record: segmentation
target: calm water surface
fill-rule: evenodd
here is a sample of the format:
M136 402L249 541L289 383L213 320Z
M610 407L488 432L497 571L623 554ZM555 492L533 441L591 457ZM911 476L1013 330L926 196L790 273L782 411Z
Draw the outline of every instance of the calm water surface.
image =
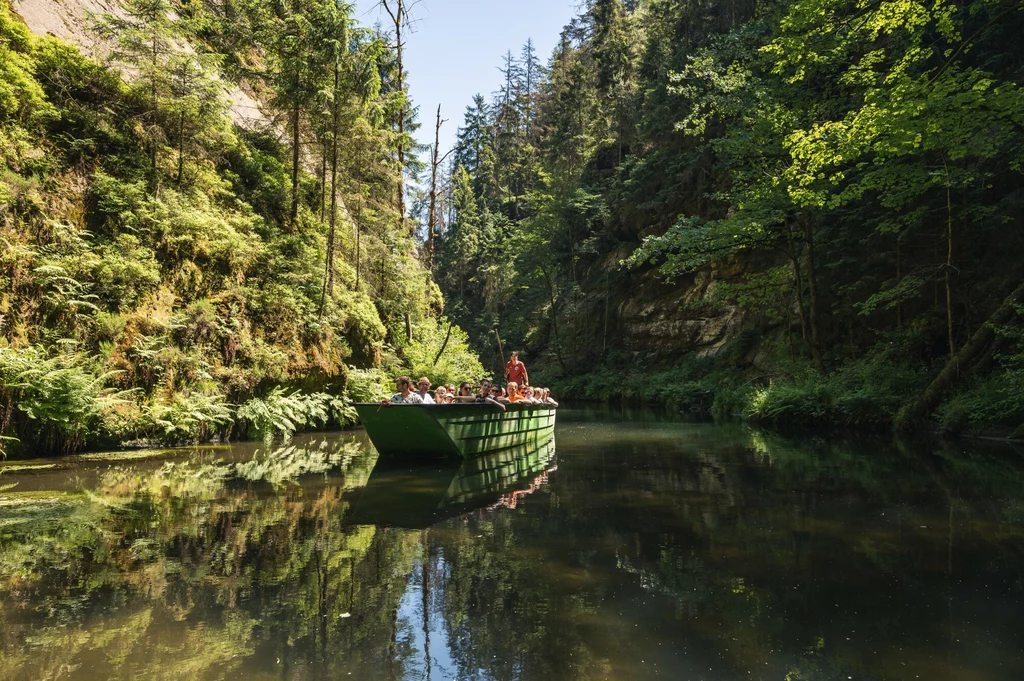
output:
M688 423L648 412L560 410L556 449L464 469L384 465L358 435L309 435L269 454L252 445L111 457L94 456L40 466L0 465L0 679L388 679L571 680L575 679L1019 681L1024 678L1024 454L1009 447L903 442L861 436L787 439L738 426Z

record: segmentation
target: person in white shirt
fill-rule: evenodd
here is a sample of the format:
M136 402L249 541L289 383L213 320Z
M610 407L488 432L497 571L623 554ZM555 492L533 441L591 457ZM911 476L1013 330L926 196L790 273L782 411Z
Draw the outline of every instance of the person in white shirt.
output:
M435 404L435 400L430 393L431 381L426 377L421 377L417 382L418 390L416 393L421 397L423 403L428 404Z
M397 392L388 399L382 401L381 405L422 404L423 400L420 395L412 391L411 380L408 376L400 376L396 381L396 386Z

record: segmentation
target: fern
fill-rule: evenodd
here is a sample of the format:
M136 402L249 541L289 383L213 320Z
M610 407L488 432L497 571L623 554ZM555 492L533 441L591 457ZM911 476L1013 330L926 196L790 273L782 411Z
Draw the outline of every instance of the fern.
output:
M304 395L297 391L287 395L282 387L276 387L266 397L249 400L238 409L237 415L238 419L247 422L249 436L269 442L278 434L288 440L300 427L312 423L326 423L328 419L328 411L326 401L321 398L322 394Z
M232 407L221 394L194 394L189 396L176 395L168 402L160 401L143 406L143 422L149 424L151 431L155 431L158 438L166 444L178 444L208 440L217 432L225 429L233 423L234 419Z
M75 355L61 355L50 357L38 348L15 350L0 347L0 394L9 397L15 408L23 417L15 420L21 434L31 433L33 441L25 443L50 452L71 453L82 447L90 436L97 434L104 414L117 407L127 403L128 394L105 387L107 383L117 372L93 373L89 364L91 360Z

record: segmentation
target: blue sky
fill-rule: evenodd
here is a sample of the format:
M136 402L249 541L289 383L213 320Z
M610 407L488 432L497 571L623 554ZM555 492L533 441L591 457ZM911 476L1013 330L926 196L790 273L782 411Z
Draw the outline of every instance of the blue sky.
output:
M498 70L506 51L511 50L517 56L528 38L533 38L541 62L546 64L557 42L561 29L575 14L575 0L422 0L409 12L415 23L414 30L406 42L405 62L408 73L412 100L420 107L421 128L417 135L421 142L432 144L434 121L438 103L442 108L442 118L448 121L442 128L441 145L442 154L454 145L457 127L461 125L465 109L477 92L488 96L499 87L502 77ZM382 15L385 27L390 20L379 8L377 0L357 0L355 16L363 25L373 26Z

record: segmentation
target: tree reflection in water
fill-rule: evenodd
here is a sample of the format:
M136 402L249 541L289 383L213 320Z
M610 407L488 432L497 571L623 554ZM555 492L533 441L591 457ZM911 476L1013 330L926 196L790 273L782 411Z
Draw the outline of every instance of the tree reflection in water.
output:
M597 679L687 678L700 679L1024 679L1020 618L1024 553L1024 474L1015 453L974 447L868 440L786 439L733 426L634 420L624 424L601 412L587 422L567 422L559 431L557 472L549 449L456 471L380 465L361 443L338 436L304 438L265 456L218 449L153 461L77 465L54 474L50 492L29 472L5 472L0 480L15 486L0 494L0 679L326 679L330 678Z

